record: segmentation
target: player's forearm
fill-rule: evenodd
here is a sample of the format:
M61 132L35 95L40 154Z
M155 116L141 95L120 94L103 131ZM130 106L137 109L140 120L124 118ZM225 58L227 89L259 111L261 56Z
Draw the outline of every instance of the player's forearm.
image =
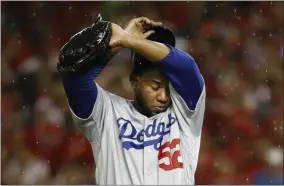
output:
M91 114L95 103L97 98L97 87L94 81L95 81L96 78L101 72L106 65L108 60L106 59L108 58L101 58L100 61L94 61L94 65L87 72L83 74L69 73L63 73L62 76L63 85L68 99L68 102L74 113L79 117L84 119L88 118Z
M190 110L194 110L201 94L203 89L204 82L198 67L193 58L187 53L173 47L168 46L171 48L169 55L156 63L159 67L167 77L173 86L173 87L177 92L183 99L187 105Z
M124 42L123 45L123 46L132 50L140 54L150 61L152 62L156 62L161 60L164 58L169 54L170 50L166 45L156 42L151 41L146 39L139 38L134 36L129 35L124 39L127 41L121 41Z
M99 75L102 70L104 66L93 66L88 72L83 75L70 74L66 74L62 75L62 79L64 88L68 99L68 102L74 113L79 117L85 119L91 115L93 108L94 105L97 98L97 88L94 82L94 81L98 75Z
M108 53L108 60L110 60L124 48L122 47L114 47L116 48L112 48Z

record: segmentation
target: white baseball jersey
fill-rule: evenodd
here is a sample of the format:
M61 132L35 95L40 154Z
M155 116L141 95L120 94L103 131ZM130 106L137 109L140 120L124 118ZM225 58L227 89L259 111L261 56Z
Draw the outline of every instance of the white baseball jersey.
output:
M71 110L75 123L90 142L91 144L96 164L96 182L100 185L116 185L120 184L127 185L132 184L136 185L147 184L154 185L158 184L167 185L181 184L194 185L194 176L197 166L201 137L201 131L205 107L205 84L194 111L189 110L185 103L178 93L177 93L170 84L170 92L172 101L172 105L164 112L149 118L143 115L136 110L131 101L110 93L104 90L97 84L98 94L97 99L90 117L86 119L80 119Z

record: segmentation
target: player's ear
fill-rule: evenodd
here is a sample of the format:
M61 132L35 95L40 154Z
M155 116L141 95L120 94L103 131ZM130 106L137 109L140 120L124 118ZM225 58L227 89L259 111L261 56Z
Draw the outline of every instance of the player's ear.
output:
M137 89L138 81L138 76L133 73L131 73L130 78L131 79L129 79L133 90Z

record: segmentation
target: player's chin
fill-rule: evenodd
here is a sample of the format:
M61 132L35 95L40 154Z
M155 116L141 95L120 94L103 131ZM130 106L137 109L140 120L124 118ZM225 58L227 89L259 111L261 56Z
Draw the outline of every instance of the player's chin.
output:
M153 107L152 109L152 113L155 115L166 111L167 109L167 107Z

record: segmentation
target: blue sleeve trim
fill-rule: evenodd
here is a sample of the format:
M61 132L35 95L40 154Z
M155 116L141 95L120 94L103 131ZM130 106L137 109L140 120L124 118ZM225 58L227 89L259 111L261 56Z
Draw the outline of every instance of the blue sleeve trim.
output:
M203 89L204 81L202 76L197 65L194 60L189 54L171 46L167 45L170 49L170 53L163 59L157 63L163 72L167 77L176 91L183 99L190 110L195 110L198 101Z
M84 119L84 118L88 118L91 114L98 94L97 87L94 81L96 77L100 74L105 65L100 65L102 66L95 66L91 69L85 74L84 75L70 74L63 75L62 80L63 80L63 84L68 100L70 106L75 115L77 116Z

